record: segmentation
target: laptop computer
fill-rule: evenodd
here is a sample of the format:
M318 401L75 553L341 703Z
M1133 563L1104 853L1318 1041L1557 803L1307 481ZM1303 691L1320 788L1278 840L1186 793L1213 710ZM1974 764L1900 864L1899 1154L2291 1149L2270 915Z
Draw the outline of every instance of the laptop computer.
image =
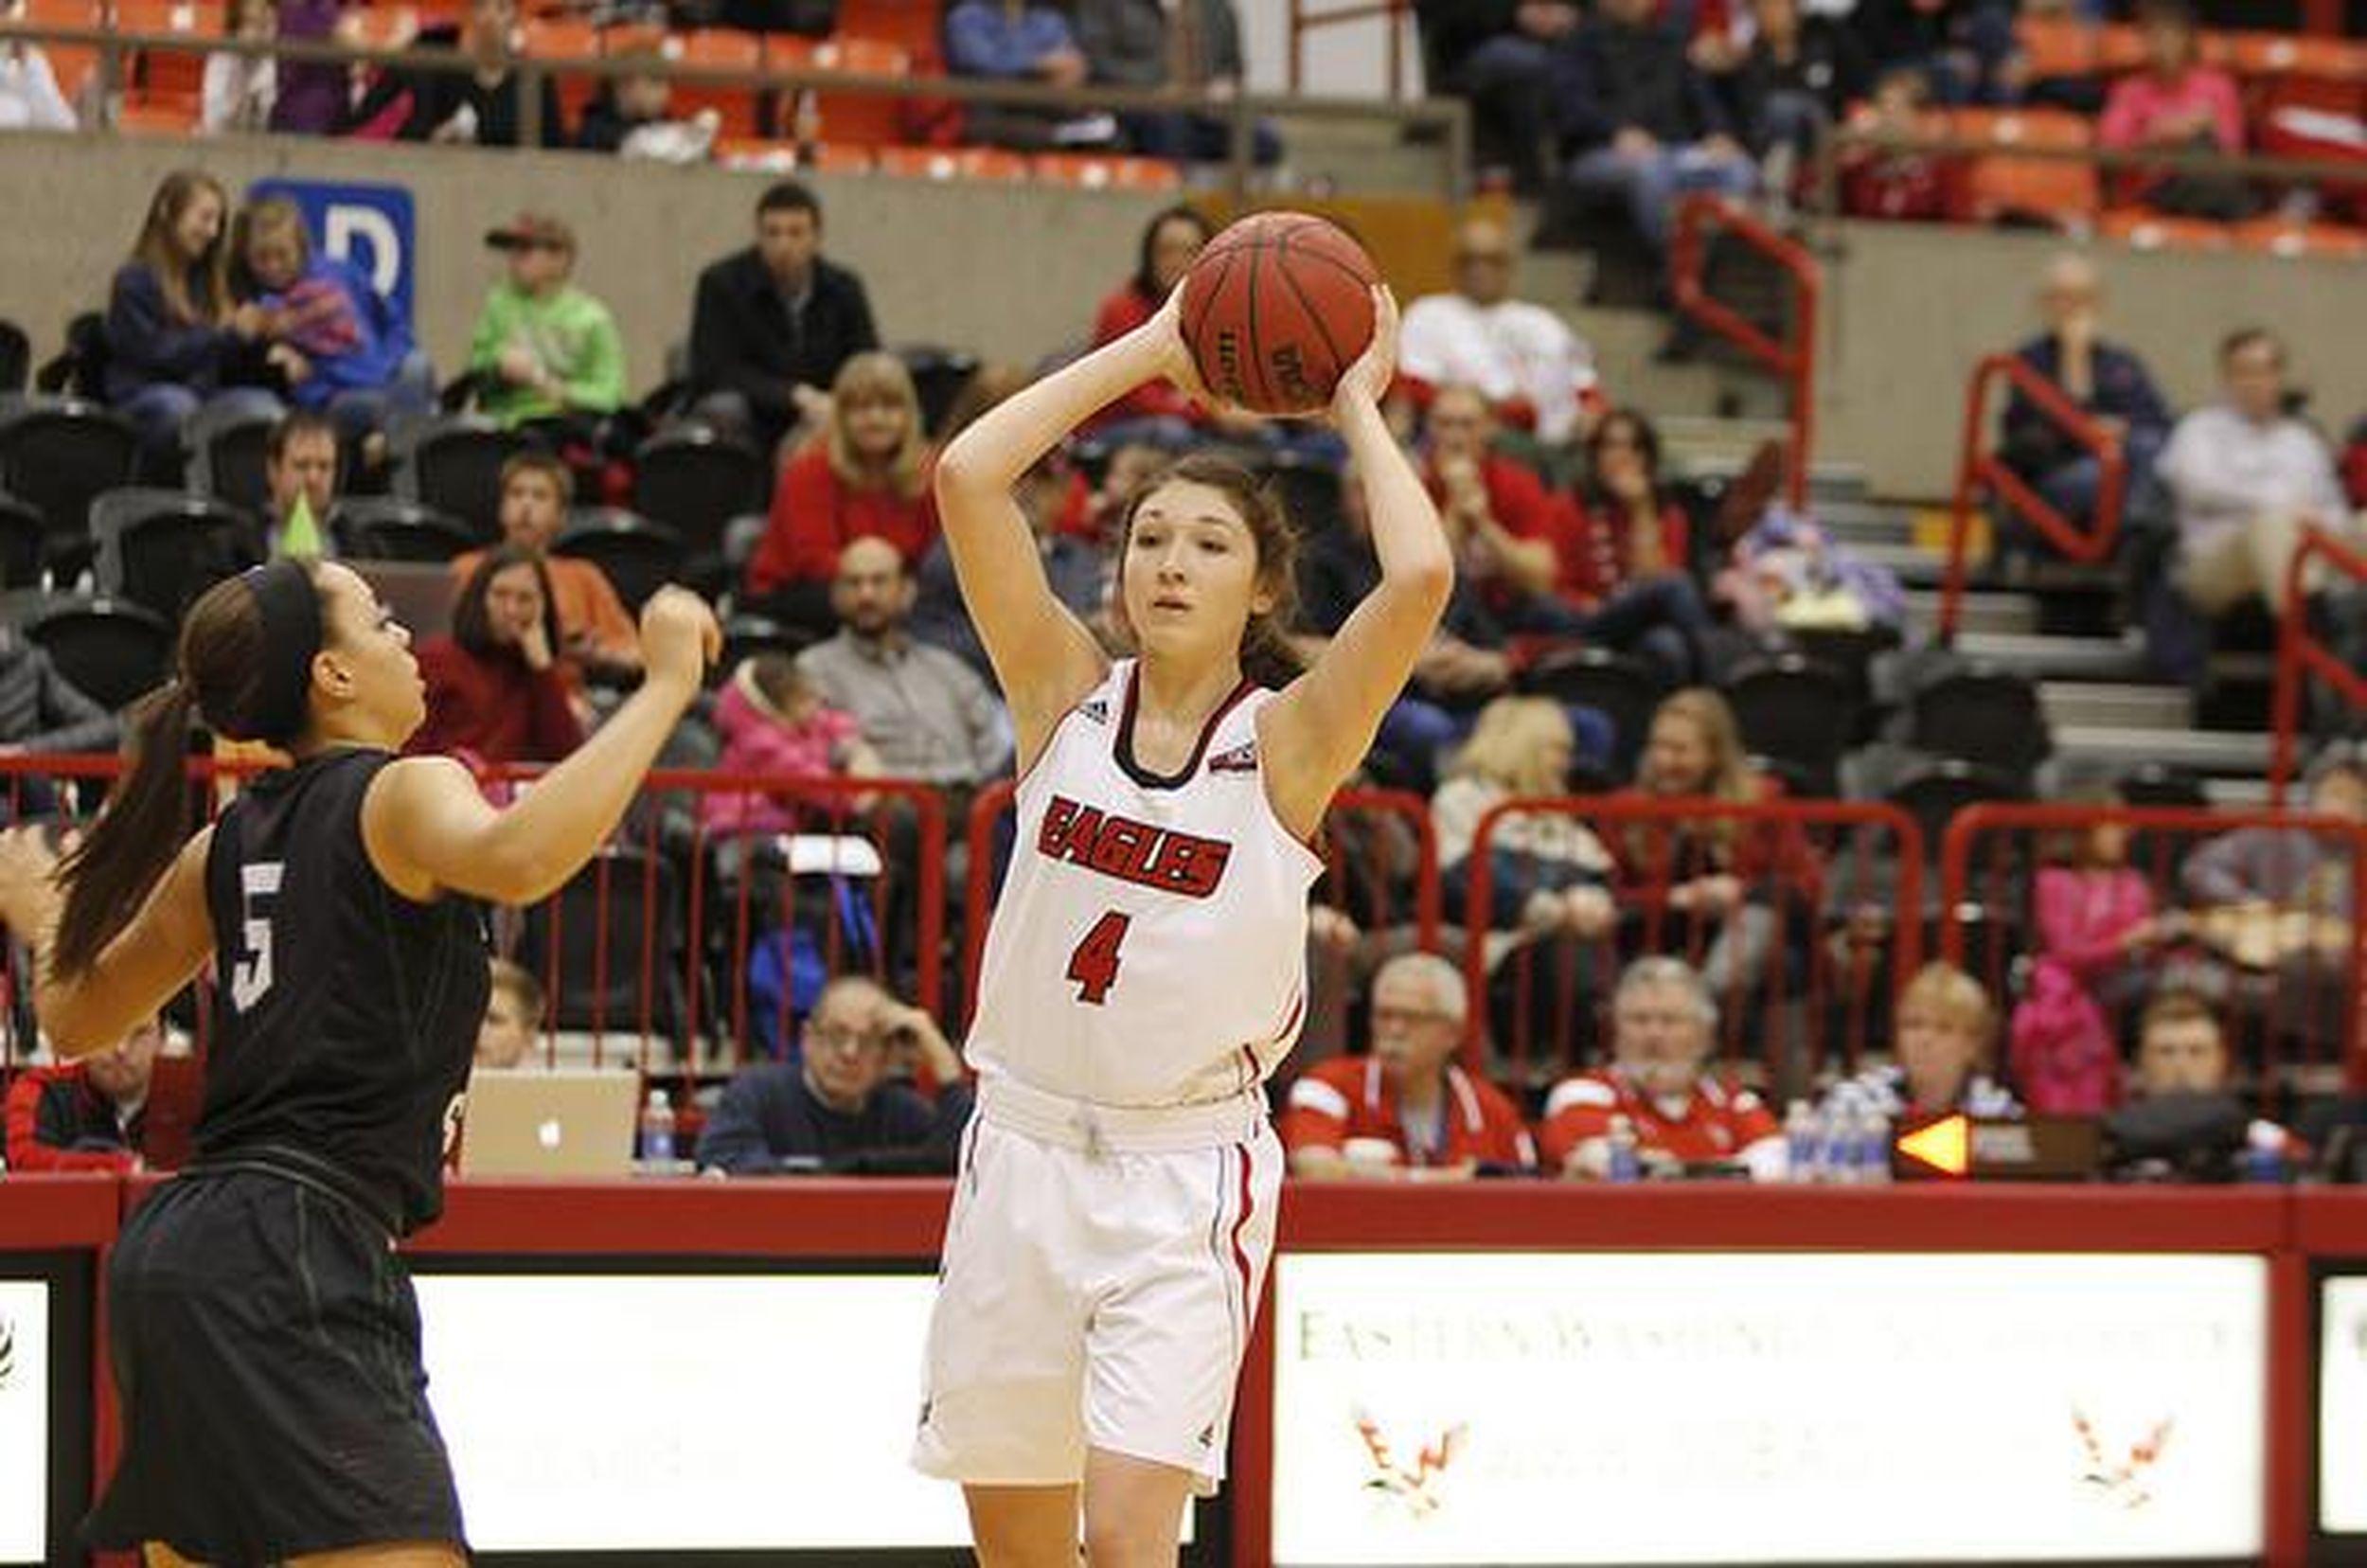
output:
M465 1177L607 1178L626 1176L631 1170L640 1091L639 1076L630 1071L564 1068L548 1070L478 1071L471 1078L459 1151L459 1172Z
M343 561L368 582L398 620L411 632L415 645L449 632L456 590L447 564L433 562L361 560Z

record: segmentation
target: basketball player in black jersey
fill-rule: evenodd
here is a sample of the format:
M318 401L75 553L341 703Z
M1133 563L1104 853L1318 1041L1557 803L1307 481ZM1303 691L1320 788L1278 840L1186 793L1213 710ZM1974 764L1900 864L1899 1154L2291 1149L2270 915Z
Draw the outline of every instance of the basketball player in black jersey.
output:
M195 602L182 628L176 678L136 710L133 760L88 836L58 868L29 831L0 839L0 915L43 953L37 1011L56 1048L70 1056L114 1042L215 962L216 1017L192 1164L133 1213L114 1254L108 1279L111 1347L126 1434L119 1468L83 1533L96 1549L142 1548L148 1563L445 1565L467 1559L451 1466L426 1400L417 1306L395 1243L440 1212L442 1156L457 1118L489 978L482 900L528 904L559 889L608 838L721 641L705 604L675 589L653 596L641 616L648 679L597 733L511 808L495 811L457 761L396 755L424 717L423 688L405 632L350 569L280 561L221 583ZM189 837L183 762L195 719L218 734L276 745L294 764L254 780L211 827Z

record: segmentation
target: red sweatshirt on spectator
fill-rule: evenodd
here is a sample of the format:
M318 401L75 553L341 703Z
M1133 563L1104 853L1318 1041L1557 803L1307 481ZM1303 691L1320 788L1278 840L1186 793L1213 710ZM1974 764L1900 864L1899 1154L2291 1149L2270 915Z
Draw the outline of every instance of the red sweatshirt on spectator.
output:
M1449 1062L1441 1105L1439 1147L1426 1159L1409 1148L1397 1095L1375 1058L1336 1057L1310 1069L1293 1083L1279 1131L1286 1149L1294 1152L1303 1148L1341 1149L1349 1138L1380 1138L1395 1144L1406 1164L1451 1166L1468 1160L1522 1167L1536 1166L1537 1152L1520 1113L1501 1091Z
M1170 383L1159 378L1144 383L1109 405L1086 422L1086 430L1120 421L1154 418L1173 418L1200 423L1205 417L1190 398ZM1130 279L1100 303L1096 314L1093 342L1095 348L1114 341L1148 322L1165 301L1145 296Z
M1554 545L1557 561L1557 587L1567 591L1560 564L1567 561L1569 552L1567 513L1531 469L1514 460L1492 453L1482 463L1481 475L1494 520L1509 534L1518 540L1545 540ZM1447 490L1433 465L1425 462L1421 476L1433 503L1444 509ZM1480 580L1483 598L1494 608L1514 597L1502 580Z
M10 1171L129 1171L137 1163L133 1135L138 1122L135 1114L129 1131L118 1119L116 1103L89 1085L85 1067L78 1062L21 1070L10 1083L5 1100L6 1163Z
M486 762L558 761L582 743L583 732L571 705L565 678L558 663L537 673L513 652L479 657L446 636L421 646L417 655L427 688L427 718L405 749L414 754L470 754Z
M1631 555L1630 531L1624 518L1613 518L1578 501L1573 504L1563 526L1554 535L1559 559L1557 584L1563 596L1586 611L1595 609L1613 597L1638 576ZM1664 506L1659 519L1662 557L1673 570L1684 571L1689 561L1689 522L1682 510L1673 506Z
M747 569L749 589L759 594L800 582L828 582L835 577L840 551L857 538L878 537L896 546L909 568L917 568L939 531L931 488L925 482L911 499L884 490L858 490L845 483L830 465L827 449L818 443L797 454L782 470L772 505L767 529Z

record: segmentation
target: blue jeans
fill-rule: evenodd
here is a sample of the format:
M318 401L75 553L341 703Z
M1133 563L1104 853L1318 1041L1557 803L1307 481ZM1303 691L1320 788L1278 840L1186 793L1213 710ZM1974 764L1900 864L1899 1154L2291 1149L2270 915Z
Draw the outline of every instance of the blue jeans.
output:
M240 414L251 412L262 418L276 419L285 411L281 402L272 392L255 387L228 388L206 395L182 383L151 383L116 404L116 410L134 425L145 456L177 460L181 452L183 425L202 407L229 409Z
M1501 162L1509 168L1517 185L1527 189L1541 184L1545 168L1543 152L1550 122L1550 81L1556 48L1543 41L1513 33L1490 38L1472 50L1441 83L1442 89L1468 101L1478 156L1482 162Z
M1575 635L1620 651L1635 651L1661 666L1675 686L1690 685L1701 672L1701 644L1713 619L1691 578L1672 572L1628 583L1591 613L1578 616L1572 630Z
M432 365L424 350L415 349L404 357L393 380L382 387L353 388L333 393L326 400L325 412L337 427L341 440L351 444L383 430L394 414L421 415L434 411L437 405L437 389Z
M2154 468L2167 438L2167 431L2152 428L2128 430L2124 439L2125 470L2117 553L2125 550L2142 514L2156 503ZM2101 485L2101 464L2092 457L2081 456L2048 471L2033 486L2045 501L2067 518L2084 523L2092 518ZM2053 555L2052 547L2014 513L2002 506L1996 508L2000 554Z
M1655 251L1666 251L1672 231L1674 206L1679 196L1691 191L1708 191L1738 199L1753 193L1756 171L1747 160L1711 158L1698 146L1661 146L1648 152L1630 154L1606 145L1575 156L1564 172L1568 182L1581 196L1615 199L1625 203L1636 230Z

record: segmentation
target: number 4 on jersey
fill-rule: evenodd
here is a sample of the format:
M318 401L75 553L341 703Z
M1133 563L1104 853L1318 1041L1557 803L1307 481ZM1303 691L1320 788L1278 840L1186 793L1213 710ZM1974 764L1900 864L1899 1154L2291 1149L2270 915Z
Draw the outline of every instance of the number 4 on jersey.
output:
M1103 1005L1120 966L1120 949L1130 925L1130 916L1113 911L1103 914L1074 949L1066 971L1066 977L1079 986L1078 1001L1095 1006Z

